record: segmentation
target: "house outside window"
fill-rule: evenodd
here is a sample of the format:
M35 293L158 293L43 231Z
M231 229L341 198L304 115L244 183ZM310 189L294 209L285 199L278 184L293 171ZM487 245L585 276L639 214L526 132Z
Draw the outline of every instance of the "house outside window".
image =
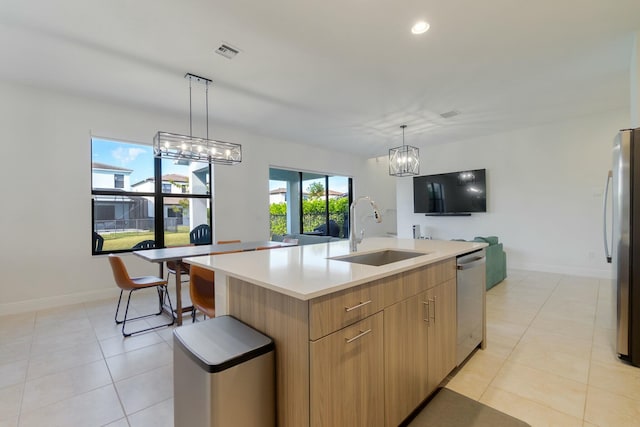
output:
M157 248L190 244L189 231L201 224L212 225L210 185L211 165L204 163L176 164L172 161L156 159L153 155L152 146L97 138L92 138L92 225L93 231L92 254L131 251L136 244L144 240L153 240ZM157 186L155 176L161 176L161 181ZM101 240L102 248L98 250L97 240Z

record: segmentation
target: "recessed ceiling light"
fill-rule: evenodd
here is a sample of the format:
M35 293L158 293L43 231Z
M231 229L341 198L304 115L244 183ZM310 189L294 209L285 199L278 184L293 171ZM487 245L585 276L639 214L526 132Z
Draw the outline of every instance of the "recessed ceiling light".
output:
M429 30L430 26L426 21L419 21L411 27L411 32L414 34L422 34Z

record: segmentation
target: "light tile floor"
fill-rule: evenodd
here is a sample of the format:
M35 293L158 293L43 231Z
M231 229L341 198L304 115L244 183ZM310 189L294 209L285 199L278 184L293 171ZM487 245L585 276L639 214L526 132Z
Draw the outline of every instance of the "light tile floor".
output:
M640 426L640 369L625 365L616 359L614 347L614 301L611 281L535 272L509 271L509 278L487 293L487 348L476 352L468 362L452 375L447 387L525 421L534 426ZM124 339L113 321L115 300L107 300L30 313L0 317L0 426L173 426L172 352L172 328L166 328ZM154 309L155 299L151 291L146 298L141 295L133 302L139 313Z
M453 373L447 387L535 426L640 426L640 368L632 367L618 360L615 353L615 308L614 289L611 281L538 272L510 271L508 279L487 292L487 348L476 352L459 370Z

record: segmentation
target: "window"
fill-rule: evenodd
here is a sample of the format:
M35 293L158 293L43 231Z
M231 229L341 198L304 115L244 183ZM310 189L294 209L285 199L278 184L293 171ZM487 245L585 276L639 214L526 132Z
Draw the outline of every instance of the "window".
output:
M352 197L351 193L352 179L347 177L270 168L270 234L296 234L300 233L322 235L345 238L349 236L349 208Z
M123 189L124 187L124 175L122 174L114 174L114 188Z
M210 188L211 165L204 163L184 163L154 158L152 146L96 138L92 138L92 217L93 231L103 238L102 250L98 253L94 244L92 254L131 251L133 246L144 240L153 240L158 248L182 245L188 245L190 241L189 232L199 224L211 225ZM157 176L160 182L156 183Z

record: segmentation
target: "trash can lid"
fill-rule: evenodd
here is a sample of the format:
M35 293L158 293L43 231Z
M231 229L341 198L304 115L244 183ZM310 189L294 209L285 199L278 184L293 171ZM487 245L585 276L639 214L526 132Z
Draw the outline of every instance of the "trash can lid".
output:
M199 364L201 368L210 373L220 372L274 350L274 344L272 339L231 316L225 315L194 324L174 329L174 343L180 346L192 360Z

